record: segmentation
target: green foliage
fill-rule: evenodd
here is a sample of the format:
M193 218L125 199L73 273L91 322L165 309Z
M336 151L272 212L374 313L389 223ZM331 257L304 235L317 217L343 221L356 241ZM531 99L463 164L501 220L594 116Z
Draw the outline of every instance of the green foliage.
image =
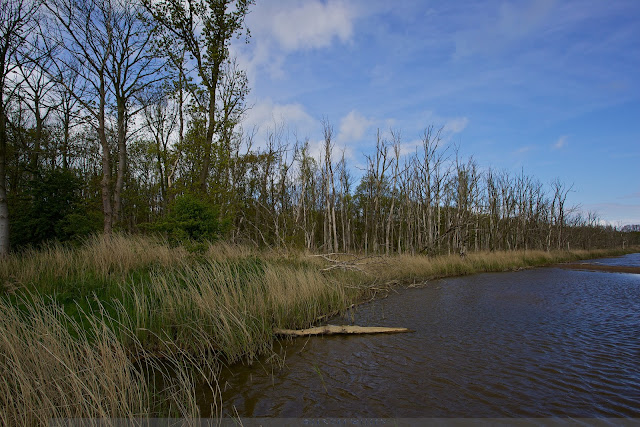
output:
M177 197L170 206L169 213L164 221L161 221L156 224L156 229L167 233L170 241L175 244L187 244L190 248L194 242L198 243L202 243L206 241L215 241L226 231L230 222L226 220L220 221L218 209L193 195L189 194L185 194Z
M42 172L40 177L32 182L26 193L17 198L10 206L11 225L10 236L12 246L21 247L28 245L37 245L50 240L66 241L79 239L99 230L100 221L99 214L90 211L82 199L83 182L70 170L58 169Z

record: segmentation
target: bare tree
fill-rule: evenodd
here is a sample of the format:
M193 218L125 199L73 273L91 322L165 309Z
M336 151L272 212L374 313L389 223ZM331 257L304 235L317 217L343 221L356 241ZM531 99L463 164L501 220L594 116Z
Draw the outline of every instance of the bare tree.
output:
M33 180L37 172L45 142L45 124L49 116L56 106L57 101L54 94L54 84L42 70L51 67L51 56L47 54L47 49L41 39L45 36L36 32L32 37L31 44L33 53L30 58L19 65L20 85L22 89L18 93L21 100L31 113L34 120L35 130L33 141L33 147L30 149L28 171ZM53 162L56 156L52 156Z
M162 208L165 213L169 199L169 191L173 182L172 178L175 172L175 162L172 161L170 148L171 136L175 133L177 126L178 118L177 106L173 106L169 101L167 94L160 92L148 92L141 96L140 100L145 106L143 113L146 127L152 136L155 145L156 165L159 177L160 190L162 199Z
M385 251L386 255L389 255L392 248L391 234L394 216L395 214L395 205L398 191L397 184L400 173L399 166L400 160L401 138L400 132L396 130L391 130L392 142L392 146L394 155L390 162L390 166L392 169L392 174L391 195L390 193L391 203L388 213L386 222L385 239Z
M112 33L112 45L109 50L109 63L106 71L110 84L109 90L113 92L116 114L116 124L118 163L115 186L113 191L114 209L113 222L118 222L122 209L122 194L128 162L127 157L127 142L129 121L143 106L133 107L132 103L136 98L136 94L164 78L162 71L165 65L152 49L152 42L157 34L156 27L147 23L151 20L141 18L146 10L136 2L132 3L125 0L104 0L103 5L110 10L110 19L105 28Z
M333 133L333 129L329 122L325 119L322 123L323 127L324 143L324 163L322 171L323 180L325 214L324 219L324 239L325 249L329 252L337 252L339 247L337 238L336 215L335 211L336 199L332 157L333 145L332 141Z
M103 229L106 234L111 233L113 222L113 210L111 184L111 150L107 134L108 130L107 110L110 99L108 70L114 47L114 34L112 26L112 17L113 11L110 3L97 0L53 0L44 4L55 21L57 31L55 37L59 51L54 66L50 71L52 78L61 85L68 85L69 81L63 77L70 72L77 76L79 84L74 88L67 87L69 92L92 118L91 122L97 134L101 149L102 176L101 185L102 207L104 218Z
M9 219L6 180L7 150L8 137L7 133L8 107L12 101L15 94L16 87L11 85L9 80L11 75L24 60L25 50L29 48L29 38L37 27L35 18L40 5L39 1L19 0L1 0L0 5L0 256L7 254L9 250Z

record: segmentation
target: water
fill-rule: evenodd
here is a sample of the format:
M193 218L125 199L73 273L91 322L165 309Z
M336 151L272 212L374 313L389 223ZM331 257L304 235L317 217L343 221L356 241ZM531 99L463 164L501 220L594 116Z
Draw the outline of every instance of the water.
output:
M246 417L629 417L640 417L640 275L579 271L546 268L510 273L485 274L430 282L423 288L402 290L384 300L360 306L352 317L355 324L408 327L416 331L408 334L300 338L284 342L280 355L286 361L283 369L264 361L249 367L235 366L225 374L221 385L225 414ZM334 319L333 323L348 323L351 319ZM636 262L640 255L634 254L629 262Z

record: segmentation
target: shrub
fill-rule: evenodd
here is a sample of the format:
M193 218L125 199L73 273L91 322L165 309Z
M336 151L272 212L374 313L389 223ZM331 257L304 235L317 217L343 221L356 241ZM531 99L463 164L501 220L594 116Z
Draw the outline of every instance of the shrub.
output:
M195 242L213 241L219 238L224 231L225 227L225 223L219 219L218 209L190 194L186 194L177 197L170 206L169 213L164 221L157 223L157 230L167 232L169 240L173 243L183 244Z
M50 240L66 241L80 238L92 233L98 231L100 223L99 215L91 213L82 199L83 182L71 170L53 169L42 173L39 178L33 181L28 191L14 201L10 214L11 218L11 225L10 232L11 244L16 246L37 245Z

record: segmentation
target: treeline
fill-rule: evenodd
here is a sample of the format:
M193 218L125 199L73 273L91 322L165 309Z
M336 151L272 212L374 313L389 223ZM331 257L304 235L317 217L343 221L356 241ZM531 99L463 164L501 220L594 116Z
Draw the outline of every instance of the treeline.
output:
M565 204L570 188L557 180L546 186L532 177L482 169L473 159L461 159L454 147L444 144L439 129L427 127L420 145L410 153L404 153L400 131L374 138L364 171L356 178L344 155L335 151L332 125L323 121L324 145L322 152L314 155L308 140L290 141L283 125L274 127L263 142L241 127L249 85L246 76L229 52L229 44L235 36L249 37L243 24L252 0L139 1L111 0L55 0L45 1L1 0L0 101L0 253L7 252L10 244L18 248L52 239L73 240L94 232L162 232L176 239L221 238L263 246L294 247L332 252L361 251L368 253L463 253L476 250L557 249L607 247L638 244L638 235L600 226L596 214L585 214Z

